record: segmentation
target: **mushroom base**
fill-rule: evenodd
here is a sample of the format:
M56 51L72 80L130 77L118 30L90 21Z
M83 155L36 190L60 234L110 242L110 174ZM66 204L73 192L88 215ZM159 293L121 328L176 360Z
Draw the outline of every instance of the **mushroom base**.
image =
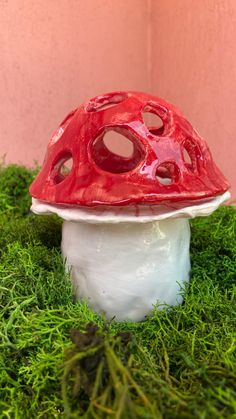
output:
M115 317L117 321L124 320L139 321L144 319L150 312L157 302L161 308L165 304L176 305L182 302L181 289L185 282L189 281L190 267L190 258L189 254L190 234L189 223L187 219L170 219L140 224L129 223L115 224L91 224L76 222L64 221L62 233L62 251L67 267L70 271L74 289L77 298L86 299L90 307L99 312L104 313L108 319Z

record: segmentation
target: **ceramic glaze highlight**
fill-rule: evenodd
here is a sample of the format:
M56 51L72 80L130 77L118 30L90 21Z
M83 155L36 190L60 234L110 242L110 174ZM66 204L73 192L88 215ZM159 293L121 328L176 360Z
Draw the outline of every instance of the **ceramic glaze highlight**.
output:
M76 296L85 298L91 307L101 313L105 313L109 319L115 316L116 320L122 320L141 321L153 309L153 305L157 303L175 305L182 302L181 289L189 279L190 266L189 249L190 233L188 220L183 219L147 223L138 226L130 223L121 224L90 224L65 221L63 225L62 236L62 251L68 268L71 272L71 276Z

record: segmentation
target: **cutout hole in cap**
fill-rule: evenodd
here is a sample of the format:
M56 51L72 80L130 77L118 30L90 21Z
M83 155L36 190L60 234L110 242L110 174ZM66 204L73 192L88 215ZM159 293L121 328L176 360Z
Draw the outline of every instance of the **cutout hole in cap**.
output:
M187 139L183 142L182 149L182 153L184 162L187 169L195 173L198 169L198 158L199 158L201 154L198 145L191 139Z
M100 96L90 101L87 106L86 109L87 112L95 112L102 111L115 106L125 100L127 96L125 93L115 93L110 95Z
M162 135L164 131L164 125L163 121L160 116L159 117L156 113L146 110L145 110L142 112L142 116L144 123L149 131L152 135Z
M170 185L177 180L178 172L178 170L175 164L171 162L167 162L162 164L157 167L155 176L159 183L163 185Z
M71 152L67 152L63 155L61 155L54 165L52 171L51 178L53 179L54 183L58 184L65 180L71 172L72 171L73 163L73 158Z
M96 138L91 147L91 156L98 167L105 171L112 173L124 173L132 170L136 168L140 162L144 157L144 151L139 143L138 139L134 138L131 133L124 129L119 128L118 130L112 129L102 134Z

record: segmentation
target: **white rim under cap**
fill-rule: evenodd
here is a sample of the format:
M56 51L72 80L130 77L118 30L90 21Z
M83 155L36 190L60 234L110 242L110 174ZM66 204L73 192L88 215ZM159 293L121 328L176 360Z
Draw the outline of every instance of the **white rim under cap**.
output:
M224 202L230 200L230 192L228 191L223 194L215 197L201 204L188 206L180 209L171 209L168 207L163 205L147 206L132 206L114 207L111 209L107 207L69 207L49 204L33 198L32 201L31 211L37 214L56 214L65 220L69 221L89 223L97 224L100 223L144 223L163 220L171 218L194 218L197 216L208 216L213 212Z

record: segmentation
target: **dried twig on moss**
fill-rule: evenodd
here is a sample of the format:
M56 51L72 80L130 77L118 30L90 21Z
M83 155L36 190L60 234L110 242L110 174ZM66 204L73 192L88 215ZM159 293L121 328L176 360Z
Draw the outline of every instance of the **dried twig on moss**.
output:
M133 358L128 348L128 340L131 339L131 335L124 333L119 333L112 337L101 333L96 325L89 323L84 332L74 329L71 330L71 338L75 345L66 351L66 360L62 382L62 391L65 408L65 413L68 418L73 416L73 407L77 414L80 410L81 415L85 414L89 417L95 417L104 418L104 414L108 414L112 418L117 419L125 417L140 417L141 412L157 417L161 417L156 408L149 400L139 385L132 376L131 370ZM87 397L87 406L81 406L80 395L83 391ZM117 353L122 353L127 361L125 365ZM123 343L126 342L126 346L122 348Z

